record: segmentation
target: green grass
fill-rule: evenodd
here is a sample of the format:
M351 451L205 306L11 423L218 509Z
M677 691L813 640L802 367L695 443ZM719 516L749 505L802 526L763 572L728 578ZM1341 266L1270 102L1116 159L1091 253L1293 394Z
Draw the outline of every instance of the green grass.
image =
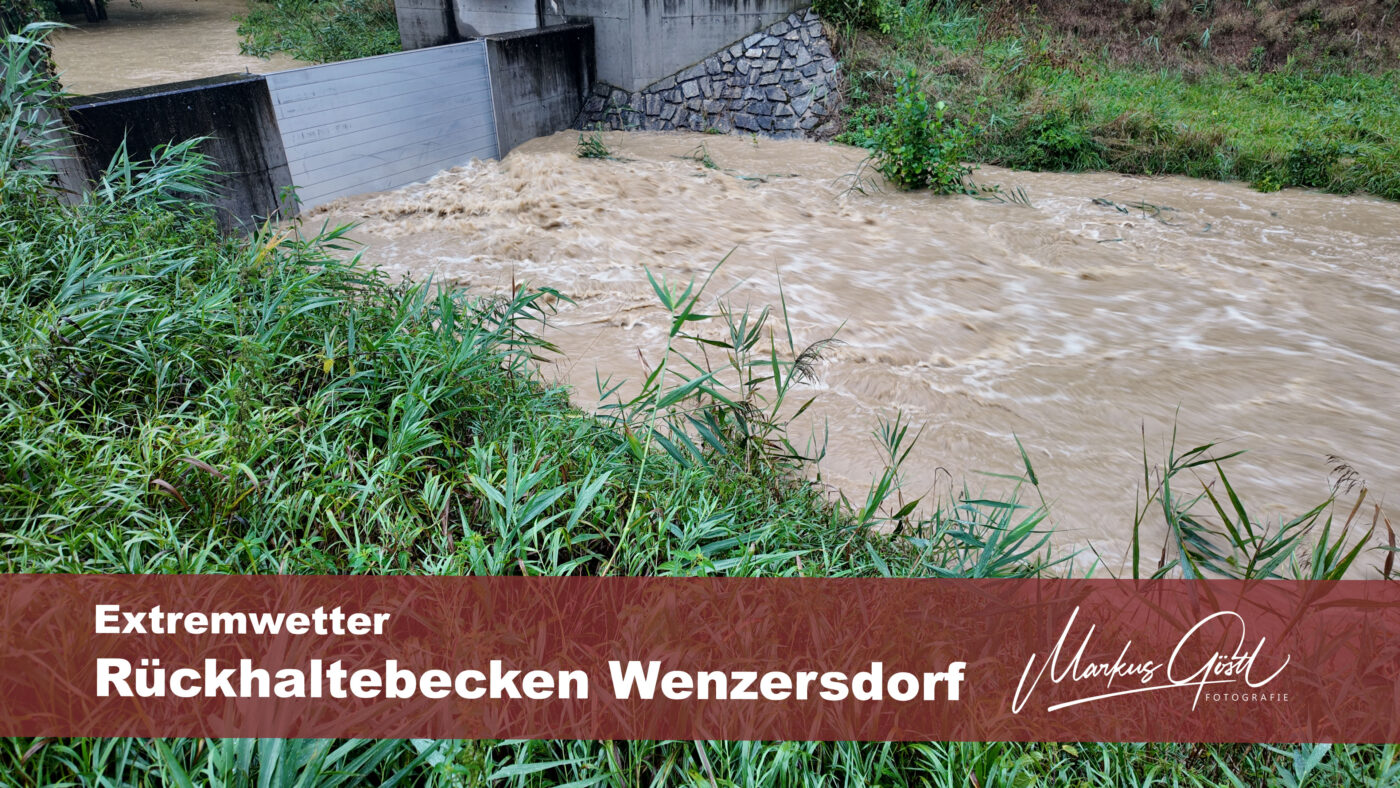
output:
M7 572L158 573L586 574L869 577L1022 577L1049 570L1043 507L960 492L917 511L900 490L900 467L913 437L898 417L876 431L887 458L865 500L831 502L797 475L813 453L786 425L829 340L798 348L787 330L786 311L712 309L701 283L653 281L657 298L673 315L667 342L653 350L638 394L610 396L601 416L585 414L533 374L532 358L552 351L534 332L557 294L525 290L491 297L393 280L341 259L344 227L296 232L269 228L249 238L220 238L203 203L211 167L191 142L170 146L145 163L119 153L92 194L69 206L51 191L54 83L35 64L36 41L19 38L5 46L0 148L0 569ZM204 785L222 786L445 785L1022 786L1041 785L1396 785L1396 747L1106 744L649 742L0 739L0 785ZM1160 474L1145 473L1146 506L1158 501L1180 546L1162 572L1231 574L1296 576L1346 570L1345 539L1327 538L1310 558L1301 537L1318 520L1330 523L1330 498L1308 522L1264 534L1232 501L1228 533L1212 531L1195 504L1161 482L1209 460L1206 447L1171 457ZM1028 499L1040 497L1028 461L1019 482Z
M1069 42L1026 19L1017 34L990 30L977 12L957 3L915 0L906 4L884 3L873 31L846 25L840 50L849 81L846 141L869 146L889 114L895 77L913 68L922 75L924 89L981 129L971 155L978 161L1022 168L1053 170L1099 170L1245 180L1266 191L1286 186L1312 187L1338 193L1365 192L1400 200L1400 70L1363 71L1342 61L1287 63L1270 72L1216 64L1204 66L1142 65L1112 59L1094 48L1094 41Z
M730 786L736 788L840 786L1028 788L1033 787L1242 786L1266 788L1394 786L1400 778L1396 746L1303 745L1287 746L1112 744L719 742L399 741L128 739L38 740L0 740L0 779L8 785L117 785L296 786L404 785L525 787L564 785L629 786Z
M240 48L244 54L266 57L275 52L281 52L298 59L315 63L327 63L400 51L400 40L393 0L250 0L248 14L240 19L239 33L243 38Z

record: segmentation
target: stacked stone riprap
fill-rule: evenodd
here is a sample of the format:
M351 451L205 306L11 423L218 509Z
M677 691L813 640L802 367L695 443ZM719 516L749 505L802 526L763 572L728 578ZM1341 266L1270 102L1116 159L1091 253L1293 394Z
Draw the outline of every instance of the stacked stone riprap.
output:
M834 131L835 104L838 99L838 65L819 18L810 11L796 13L761 32L753 34L697 64L631 94L600 82L586 103L577 124L579 128L663 130L687 129L696 131L751 132L779 138L826 137Z

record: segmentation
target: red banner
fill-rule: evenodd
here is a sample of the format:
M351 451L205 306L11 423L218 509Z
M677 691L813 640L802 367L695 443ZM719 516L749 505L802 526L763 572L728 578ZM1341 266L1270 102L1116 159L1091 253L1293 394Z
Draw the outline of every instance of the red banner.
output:
M1088 581L580 578L505 578L0 575L0 736L113 736L920 740L1289 742L1294 741L1400 742L1400 586L1386 582Z

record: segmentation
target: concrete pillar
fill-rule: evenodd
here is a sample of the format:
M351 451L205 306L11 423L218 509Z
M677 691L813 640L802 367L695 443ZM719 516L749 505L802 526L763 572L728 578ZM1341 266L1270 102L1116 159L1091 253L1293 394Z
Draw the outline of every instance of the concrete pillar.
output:
M452 0L395 0L395 5L402 49L406 51L456 42L460 40L453 16Z
M207 137L199 149L217 165L212 201L220 226L227 230L255 228L263 219L288 214L282 198L293 182L264 76L234 74L71 99L67 109L88 171L95 177L123 143L132 161L149 159L155 147L199 137Z
M472 38L531 29L539 27L540 11L538 0L452 0L457 33L464 38ZM551 0L542 0L547 5Z
M595 71L593 26L586 23L559 26L487 37L498 147L502 157L522 142L569 128L578 116L592 87Z

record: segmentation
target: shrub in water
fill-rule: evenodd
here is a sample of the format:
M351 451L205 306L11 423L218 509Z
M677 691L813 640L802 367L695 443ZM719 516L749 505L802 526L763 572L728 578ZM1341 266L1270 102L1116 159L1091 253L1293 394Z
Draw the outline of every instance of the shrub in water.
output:
M928 188L942 194L966 192L965 178L971 171L971 167L964 164L971 142L971 133L959 120L948 117L947 105L940 100L931 108L927 97L919 87L917 73L912 70L897 81L895 102L891 112L892 120L878 129L875 136L874 164L877 170L896 185L907 189Z
M601 127L595 127L591 134L580 133L578 140L577 154L580 158L603 159L613 158L613 154L603 139Z

